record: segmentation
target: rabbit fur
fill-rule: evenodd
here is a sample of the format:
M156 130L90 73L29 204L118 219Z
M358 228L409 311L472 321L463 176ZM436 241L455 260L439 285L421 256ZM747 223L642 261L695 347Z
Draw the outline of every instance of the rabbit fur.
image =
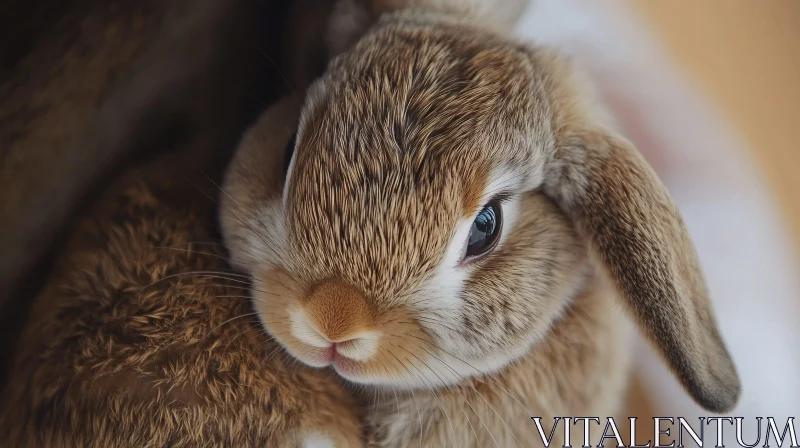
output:
M0 406L0 439L5 447L232 446L306 447L321 437L343 447L363 446L362 429L353 395L334 374L287 360L279 346L262 331L245 296L247 282L228 270L222 245L200 244L214 240L215 202L211 198L214 191L200 169L212 174L220 163L214 145L200 139L151 163L134 168L110 187L77 222L42 294L35 300ZM284 122L297 113L297 103L284 101L268 111L261 121L262 128L279 136L290 130ZM280 156L284 146L272 148Z
M75 225L69 225L53 271L31 305L28 316L2 315L4 322L18 317L24 326L21 336L4 327L4 350L15 356L2 369L8 376L0 387L0 445L13 447L42 446L312 446L322 437L344 447L364 445L354 397L333 375L288 361L281 349L254 324L249 303L242 298L243 278L227 276L224 250L217 246L189 244L214 240L216 186L204 195L194 187L225 164L247 118L250 96L262 92L249 89L253 73L261 85L270 78L249 70L264 63L273 71L275 62L251 38L252 25L262 26L259 2L73 2L2 77L0 180L5 199L0 210L3 244L0 306L25 300L13 288L62 228L78 202L102 176L116 177L127 159L169 153L155 162L137 166L111 185L103 195L80 209ZM282 121L299 113L295 100L263 115L261 127L280 136L286 126ZM303 84L314 58L292 62L288 84ZM306 52L306 42L287 29L283 35L288 51ZM217 274L189 274L199 270L215 270ZM285 145L274 148L279 157Z
M706 409L720 413L735 405L740 389L737 373L718 331L696 255L680 215L660 180L632 145L616 131L594 100L590 87L560 54L505 36L502 9L516 3L488 2L474 9L469 2L421 1L413 2L346 2L347 7L363 9L330 52L342 51L308 92L282 183L262 174L263 131L255 126L244 139L227 173L221 207L222 229L234 264L254 278L254 306L266 330L294 357L313 367L332 366L341 377L363 386L376 402L368 418L379 446L511 446L539 438L530 416L614 415L624 394L628 369L624 319L616 312L619 305L632 317L691 396ZM465 243L474 216L497 195L503 196L503 232L495 251L476 262L462 263ZM331 20L331 36L346 9L338 7ZM348 49L340 43L359 35Z

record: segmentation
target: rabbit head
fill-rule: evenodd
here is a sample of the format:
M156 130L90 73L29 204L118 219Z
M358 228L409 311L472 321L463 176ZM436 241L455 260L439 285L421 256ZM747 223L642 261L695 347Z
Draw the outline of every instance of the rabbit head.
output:
M542 339L591 276L607 276L618 292L619 298L696 401L713 411L732 408L740 391L737 374L717 329L695 253L679 213L659 179L631 144L599 119L590 92L564 60L549 51L515 41L457 16L400 10L383 16L355 45L332 61L325 75L310 88L296 129L286 129L282 136L260 134L258 124L247 134L229 171L222 206L223 229L234 263L252 274L254 304L267 331L297 359L312 366L332 366L344 379L363 384L411 388L439 387L498 370L523 355ZM267 139L288 138L286 165L265 161L262 149Z

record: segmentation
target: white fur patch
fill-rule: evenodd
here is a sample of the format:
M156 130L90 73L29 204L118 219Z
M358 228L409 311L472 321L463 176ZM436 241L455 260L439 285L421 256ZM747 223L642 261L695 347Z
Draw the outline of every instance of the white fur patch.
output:
M423 293L432 300L426 300L422 303L435 307L438 310L447 310L456 311L461 307L458 298L464 283L469 278L469 269L459 269L459 264L464 254L465 246L472 224L472 218L460 222L453 238L450 243L434 278L430 281L429 286Z
M377 353L380 344L381 334L378 332L370 331L359 334L357 338L337 344L336 349L338 353L347 358L356 361L363 362L368 360Z
M302 342L311 346L319 348L327 348L331 346L331 342L326 339L317 331L313 328L305 316L302 310L296 307L289 309L290 321L290 329L293 336Z

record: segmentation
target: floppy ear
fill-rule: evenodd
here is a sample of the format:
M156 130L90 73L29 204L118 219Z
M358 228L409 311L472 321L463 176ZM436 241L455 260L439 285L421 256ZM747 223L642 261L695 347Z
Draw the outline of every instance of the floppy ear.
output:
M544 189L577 224L579 230L590 242L592 249L604 263L619 292L624 305L635 317L640 328L656 346L683 385L698 403L708 410L718 412L730 410L736 403L740 390L738 375L719 333L695 250L678 210L660 180L638 152L627 140L599 129L567 133L561 138L554 156L547 169Z

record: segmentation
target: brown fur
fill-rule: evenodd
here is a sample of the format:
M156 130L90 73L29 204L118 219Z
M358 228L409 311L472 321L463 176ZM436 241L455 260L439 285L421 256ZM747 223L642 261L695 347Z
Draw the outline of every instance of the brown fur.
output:
M361 294L346 285L338 283L327 283L320 286L313 292L307 296L303 306L312 323L325 338L332 342L342 342L356 338L358 334L371 329L374 325L371 311L367 303Z
M733 408L740 391L739 377L718 330L697 256L679 211L651 167L628 141L591 122L585 103L575 97L588 97L568 74L569 66L548 56L539 63L550 65L554 75L550 101L559 103L553 127L556 132L556 155L544 185L545 189L579 225L613 279L625 306L633 315L648 338L654 343L685 388L702 406L717 413Z
M261 6L254 0L213 1L83 0L67 2L40 0L28 13L2 19L26 25L53 9L53 18L31 32L29 51L7 60L0 81L0 247L0 308L22 278L53 241L76 205L99 180L131 157L139 157L151 150L152 142L191 133L212 138L229 139L243 127L245 95L251 95L248 70L256 65L250 59L263 55L253 47L258 44L254 31ZM8 49L26 44L13 31L7 38ZM21 0L5 1L10 15Z
M134 170L112 187L79 222L45 290L36 301L0 406L0 438L7 447L118 446L250 446L301 447L302 435L321 432L341 446L361 446L361 431L354 402L334 375L287 361L279 347L259 328L247 299L247 282L229 274L221 247L201 243L213 240L213 202L194 186L203 182L198 170L215 166L207 157L209 148L198 142L180 154Z
M474 378L454 387L439 390L435 393L380 392L379 408L372 413L371 423L380 446L414 446L418 445L436 447L538 446L539 434L530 416L540 416L547 435L554 416L615 416L627 389L626 372L628 361L620 326L609 326L607 322L620 319L620 315L613 302L613 295L599 282L588 287L556 323L548 337L523 358L494 375ZM581 446L583 433L577 429L571 433L572 446ZM559 426L551 446L563 446L563 426Z
M370 418L382 446L406 446L417 439L425 446L505 446L536 437L530 415L613 415L624 389L626 341L612 312L616 302L630 312L696 401L717 413L734 406L740 390L737 374L717 329L694 250L680 216L664 187L632 146L603 122L588 92L566 61L549 51L508 39L457 8L454 15L441 14L447 2L418 2L412 9L386 14L356 44L332 62L324 76L310 89L297 130L295 154L284 186L261 180L259 125L241 146L225 182L230 196L222 205L223 230L235 264L250 273L261 287L254 292L265 328L294 356L311 365L326 365L313 330L298 330L309 317L293 310L322 285L343 284L365 299L371 313L364 313L343 294L335 300L343 304L325 318L336 321L349 308L378 334L375 350L360 352L358 361L332 361L339 375L368 386L380 403ZM516 182L511 193L520 214L496 251L470 267L455 297L432 293L444 260L460 218L473 216L490 174L498 170ZM519 352L497 370L487 367L463 374L465 359L482 360ZM461 378L455 384L447 378L450 370ZM443 304L458 302L456 310Z

